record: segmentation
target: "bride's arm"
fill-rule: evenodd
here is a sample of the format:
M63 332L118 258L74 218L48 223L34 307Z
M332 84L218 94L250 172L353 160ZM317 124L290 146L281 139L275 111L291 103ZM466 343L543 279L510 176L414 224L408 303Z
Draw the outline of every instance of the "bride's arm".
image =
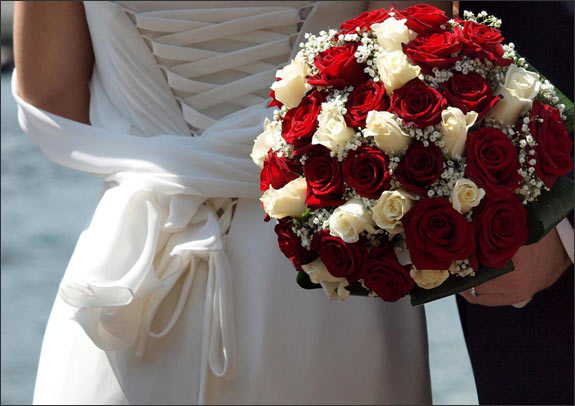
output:
M370 10L383 8L387 9L395 4L397 9L401 10L414 5L424 3L432 5L446 12L448 16L452 17L452 8L453 2L449 1L369 1L368 8Z
M23 99L41 109L67 118L89 124L89 82L91 77L94 59L91 42L82 2L21 1L15 2L14 23L14 46L15 64L18 74L18 92Z

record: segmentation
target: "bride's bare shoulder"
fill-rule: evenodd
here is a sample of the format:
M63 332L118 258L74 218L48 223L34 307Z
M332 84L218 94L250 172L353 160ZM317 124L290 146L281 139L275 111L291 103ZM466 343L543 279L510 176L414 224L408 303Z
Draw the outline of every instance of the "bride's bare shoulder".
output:
M67 118L85 123L89 123L89 86L94 60L90 36L82 2L54 1L24 1L15 3L14 20L14 44L15 64L18 74L18 92L23 99L42 109Z

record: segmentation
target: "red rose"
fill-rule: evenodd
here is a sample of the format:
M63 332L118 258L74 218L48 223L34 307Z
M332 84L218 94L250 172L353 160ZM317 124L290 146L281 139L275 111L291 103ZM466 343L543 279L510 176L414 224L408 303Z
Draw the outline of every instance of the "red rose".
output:
M392 244L385 244L384 246L371 248L368 258L367 272L364 278L365 286L375 292L385 301L394 302L403 297L413 289L414 282L405 266L400 265L396 257Z
M345 116L346 124L351 127L365 127L367 115L371 110L380 111L388 111L390 107L390 102L385 90L385 86L381 81L377 82L370 80L359 84L350 94L346 103L347 112Z
M362 238L357 243L347 243L337 237L330 235L329 230L322 230L314 235L312 242L312 248L319 253L321 260L332 276L346 278L351 284L365 276L368 251Z
M440 27L448 22L449 18L444 11L430 5L424 4L418 4L407 8L400 13L407 19L406 24L408 28L418 33L429 32L439 32L444 30Z
M420 270L430 269L435 270L447 270L454 260L468 259L474 252L475 244L472 224L468 223L463 215L455 210L446 198L435 198L433 199L423 199L416 203L414 207L404 215L401 221L405 231L407 246L409 250L412 262Z
M477 243L477 254L479 262L485 266L499 268L504 267L509 261L515 253L526 241L528 232L527 225L527 211L521 204L517 196L512 195L506 199L497 201L485 200L474 212L474 220L475 232Z
M486 113L493 108L499 100L499 96L493 96L490 84L482 77L478 74L472 72L467 74L459 73L454 74L448 81L440 84L440 89L443 94L451 105L460 109L465 113L472 111L478 112L478 120L481 120Z
M504 52L501 44L504 39L499 30L471 21L465 21L463 29L456 25L454 30L463 45L462 49L465 54L473 57L477 57L490 61L499 66L507 66L511 64L512 60L502 58Z
M282 124L282 136L288 143L294 145L297 154L297 150L311 145L311 139L317 128L317 117L321 109L321 105L324 100L324 96L318 91L314 91L304 97L298 106L289 110L284 117Z
M302 271L301 265L304 265L309 263L316 259L318 255L314 252L305 248L301 244L301 240L291 229L291 222L285 221L281 221L275 226L274 230L277 234L279 247L281 251L293 264L298 271Z
M436 125L441 121L441 113L447 106L447 101L438 91L427 85L420 79L416 78L411 80L400 88L395 90L392 96L391 101L392 109L399 117L403 119L405 124L411 123L419 128Z
M559 111L555 108L541 103L535 99L530 115L530 121L529 125L530 131L537 143L535 158L536 159L535 174L542 179L545 185L551 189L558 177L565 175L572 170L573 162L571 156L573 147L573 143L568 134L566 127L560 117ZM543 119L543 122L537 121L537 118Z
M449 67L457 61L461 60L463 57L451 55L458 53L461 47L456 35L448 31L441 33L421 34L406 45L402 45L405 54L417 65L421 66L423 72L427 74L432 74L432 69L437 68L441 69Z
M388 12L383 9L375 9L377 10L367 11L353 18L348 20L341 24L339 34L357 33L356 28L359 27L361 32L369 29L372 24L379 23L385 21L389 16Z
M260 189L262 192L267 190L271 184L274 189L278 189L281 188L291 181L299 177L299 173L301 173L301 164L297 161L289 160L285 158L280 158L271 151L270 151L267 158L264 161L264 165L260 177Z
M344 162L343 166L344 180L351 187L362 197L373 199L377 199L381 196L382 192L388 189L391 179L388 168L388 158L380 149L365 145L363 145L355 150L350 151Z
M516 150L507 136L497 128L483 128L468 134L466 145L466 155L467 165L465 174L479 186L485 189L487 197L493 200L499 200L509 197L518 188L521 177L518 171L520 167Z
M348 43L344 46L332 47L318 54L314 59L314 65L321 71L316 75L308 79L308 83L314 86L322 86L320 87L330 86L340 89L350 85L354 86L370 78L364 73L362 65L357 62L354 55L357 49L358 43Z
M420 142L414 142L408 148L405 155L394 172L395 177L405 188L421 195L427 198L427 188L436 181L440 177L444 167L444 163L441 150L436 145L432 144L426 147Z
M316 209L325 207L338 206L344 203L342 196L345 191L345 186L343 181L342 166L336 157L331 157L329 149L321 145L314 145L310 149L306 160L303 169L307 184L306 205L312 209Z

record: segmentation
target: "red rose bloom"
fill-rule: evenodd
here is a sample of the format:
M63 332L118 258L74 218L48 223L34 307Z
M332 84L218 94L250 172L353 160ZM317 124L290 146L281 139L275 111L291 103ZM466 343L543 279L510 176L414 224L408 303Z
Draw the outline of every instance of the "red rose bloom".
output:
M560 117L559 111L555 108L541 103L535 99L530 115L530 121L529 125L530 131L537 143L535 158L536 159L535 174L542 179L545 185L551 189L558 177L565 175L571 171L573 165L571 154L573 147L573 143L568 134L566 127ZM537 117L543 119L543 122L537 121Z
M493 200L499 200L509 197L518 188L521 177L518 172L520 168L517 152L508 137L501 130L494 128L483 128L468 134L466 145L466 155L467 165L465 174L479 186L485 189L487 197Z
M468 223L463 215L455 210L446 198L435 198L433 199L423 199L416 203L414 207L404 215L401 221L405 231L407 246L409 250L412 262L417 269L447 270L453 261L467 259L474 254L475 242L472 224Z
M430 5L424 4L418 4L407 8L400 13L407 19L406 24L408 28L418 33L429 32L440 32L444 30L440 27L448 22L449 18L444 11Z
M391 101L392 109L399 117L403 119L405 124L410 123L419 128L436 125L441 121L441 113L447 106L447 101L440 93L417 78L411 80L400 88L395 90L392 96Z
M306 160L303 169L307 184L306 205L312 209L317 209L325 207L338 206L344 203L342 196L345 191L345 186L343 180L342 166L336 157L331 157L329 149L321 145L314 145L310 149Z
M420 142L414 142L408 148L405 155L394 172L395 177L405 188L423 196L427 198L427 188L436 181L440 177L444 167L443 157L440 148L433 144L426 147Z
M443 94L451 105L460 109L465 113L472 111L478 112L478 120L481 120L487 112L491 110L499 100L499 97L493 96L490 84L481 76L473 72L467 74L457 73L452 76L448 81L440 84L440 89Z
M299 177L299 173L301 173L301 164L297 161L289 160L285 158L280 158L272 152L270 151L267 158L264 161L264 165L260 177L260 189L262 192L267 190L271 184L275 190L281 188L291 181Z
M396 257L392 244L385 244L384 246L371 248L368 258L367 272L364 277L365 286L375 292L385 301L394 302L403 297L413 289L414 282L405 266L400 265Z
M459 56L452 56L460 51L461 45L456 35L447 31L440 33L422 34L417 37L406 45L403 43L403 51L413 62L421 67L423 72L427 74L432 74L432 69L437 68L441 69L449 67L457 61L463 58Z
M458 26L454 26L454 31L459 38L463 46L462 50L467 55L474 57L478 57L490 61L499 66L507 66L511 64L513 60L501 58L504 52L501 44L504 39L499 30L471 21L465 21L463 29Z
M311 144L311 139L317 128L317 117L321 109L321 105L324 100L324 96L320 92L316 90L304 97L298 106L289 110L284 117L282 124L282 137L290 144L294 145L297 155L299 150Z
M477 256L480 263L485 266L490 267L500 268L505 266L513 256L518 249L525 243L528 234L527 223L527 211L521 204L517 196L512 195L506 199L497 201L484 200L481 204L474 212L474 220L475 232L477 243Z
M381 81L377 82L370 80L359 84L351 93L348 98L346 105L347 112L345 116L346 124L351 127L365 127L367 115L371 110L380 111L388 111L390 107L390 102L385 90L385 86Z
M343 166L344 180L351 187L362 197L373 199L377 199L381 196L382 192L388 189L392 177L389 173L388 158L380 149L365 145L363 145L355 150L350 151L344 162Z
M377 10L367 11L341 24L339 34L357 33L356 28L359 27L361 32L369 29L372 24L379 23L385 21L389 16L388 12L383 9L375 9Z
M366 261L368 253L367 247L362 239L355 243L347 243L337 237L331 236L328 230L322 230L314 235L312 242L312 248L319 253L321 260L332 276L345 278L352 283L364 277L366 270Z
M291 222L282 220L275 226L274 230L277 234L279 247L281 251L293 264L298 271L302 271L301 265L304 265L309 263L316 259L318 255L314 252L305 248L301 244L301 240L291 229Z
M368 80L369 77L364 73L362 65L357 62L354 55L357 49L358 43L347 43L346 45L337 47L332 47L318 54L314 60L314 65L321 71L316 75L308 79L308 83L314 86L320 86L322 87L329 86L340 89L350 85L354 86L364 81Z

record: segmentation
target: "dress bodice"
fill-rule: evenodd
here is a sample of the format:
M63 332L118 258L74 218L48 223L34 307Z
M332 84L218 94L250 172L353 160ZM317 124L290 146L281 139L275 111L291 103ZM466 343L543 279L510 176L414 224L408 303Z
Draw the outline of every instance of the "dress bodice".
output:
M182 110L182 115L192 131L197 133L212 125L218 120L238 110L268 100L269 86L274 81L276 69L288 61L303 22L315 5L310 1L249 1L245 2L223 1L167 1L159 2L137 1L122 1L116 2L127 13L152 52Z

